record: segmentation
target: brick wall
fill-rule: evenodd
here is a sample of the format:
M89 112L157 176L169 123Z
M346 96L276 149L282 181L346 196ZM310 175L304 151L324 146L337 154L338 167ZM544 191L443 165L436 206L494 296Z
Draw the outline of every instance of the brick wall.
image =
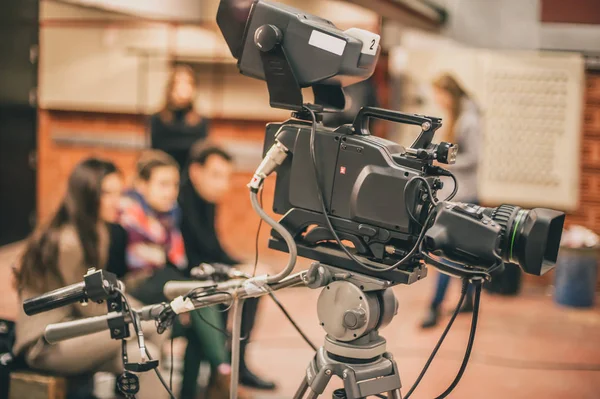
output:
M111 131L115 136L121 132L126 132L130 134L144 135L144 125L142 117L129 115L106 115L90 113L51 111L41 110L39 114L38 124L38 198L37 202L39 219L43 221L50 215L57 206L65 190L67 177L78 162L84 158L91 156L97 156L110 159L118 165L124 172L127 178L131 177L139 152L92 146L81 146L59 145L52 138L56 131L66 129L76 131L83 131L103 135Z
M583 130L581 172L580 197L580 205L578 210L567 217L567 224L579 224L589 228L600 234L600 73L593 73L589 72L586 77L586 93Z
M53 138L54 132L68 130L103 135L114 135L123 134L144 136L146 123L144 116L121 114L106 114L42 110L39 115L38 142L39 157L38 162L38 217L43 222L56 208L64 193L68 176L76 164L85 157L96 156L111 159L124 173L127 181L131 180L140 151L136 150L93 146L58 144ZM252 176L248 173L236 173L234 177L233 189L222 205L218 219L218 227L226 247L235 254L244 258L253 258L254 250L254 238L259 219L251 208L246 185ZM265 122L249 122L216 120L212 122L211 136L217 140L238 138L246 140L254 140L263 143ZM268 182L265 187L265 209L271 209L274 187L273 182ZM264 228L260 240L261 248L265 248L269 229Z

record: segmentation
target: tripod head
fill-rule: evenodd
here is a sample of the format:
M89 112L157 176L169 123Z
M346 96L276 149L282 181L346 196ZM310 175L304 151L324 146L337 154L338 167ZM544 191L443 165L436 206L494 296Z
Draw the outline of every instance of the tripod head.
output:
M399 309L389 281L354 273L350 273L344 270L314 262L306 275L308 288L324 288L319 298L317 308L319 318L321 325L331 339L348 343L364 342L377 336L377 330L388 325Z
M306 376L294 399L301 399L310 386L312 396L322 394L333 374L344 380L343 398L363 398L388 392L388 398L400 398L401 383L397 366L392 356L386 349L386 340L379 335L379 329L388 325L397 313L398 303L391 288L392 282L352 272L315 262L311 266L306 275L305 282L309 288L322 289L317 305L317 310L320 324L327 333L323 346L319 349L307 369Z

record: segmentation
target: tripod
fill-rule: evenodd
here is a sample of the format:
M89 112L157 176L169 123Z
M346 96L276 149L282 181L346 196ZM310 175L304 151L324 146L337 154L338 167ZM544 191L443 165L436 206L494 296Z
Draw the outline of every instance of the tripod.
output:
M308 391L307 398L314 399L323 393L332 377L337 376L344 381L344 389L335 391L333 398L348 399L360 399L387 392L388 398L401 399L401 383L397 366L391 354L386 351L386 340L378 334L378 329L388 325L397 312L397 301L390 287L391 282L349 272L315 262L306 275L306 284L311 288L323 288L317 304L319 320L326 333L324 345L319 349L308 366L301 384L293 399L302 399Z

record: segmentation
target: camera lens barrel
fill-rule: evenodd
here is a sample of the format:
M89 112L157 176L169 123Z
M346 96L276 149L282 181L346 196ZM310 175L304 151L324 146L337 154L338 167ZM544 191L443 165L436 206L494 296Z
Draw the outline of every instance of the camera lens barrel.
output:
M496 208L487 208L486 213L501 226L500 255L505 262L517 264L528 274L541 275L552 268L556 263L565 216L564 213L548 209L540 208L529 210L512 205L502 205Z

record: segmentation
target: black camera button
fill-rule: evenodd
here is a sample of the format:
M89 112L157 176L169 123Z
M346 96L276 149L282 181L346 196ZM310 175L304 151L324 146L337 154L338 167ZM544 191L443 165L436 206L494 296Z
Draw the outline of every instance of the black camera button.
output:
M361 224L358 228L359 233L362 235L370 237L374 237L377 233L377 230L374 228L367 225Z

